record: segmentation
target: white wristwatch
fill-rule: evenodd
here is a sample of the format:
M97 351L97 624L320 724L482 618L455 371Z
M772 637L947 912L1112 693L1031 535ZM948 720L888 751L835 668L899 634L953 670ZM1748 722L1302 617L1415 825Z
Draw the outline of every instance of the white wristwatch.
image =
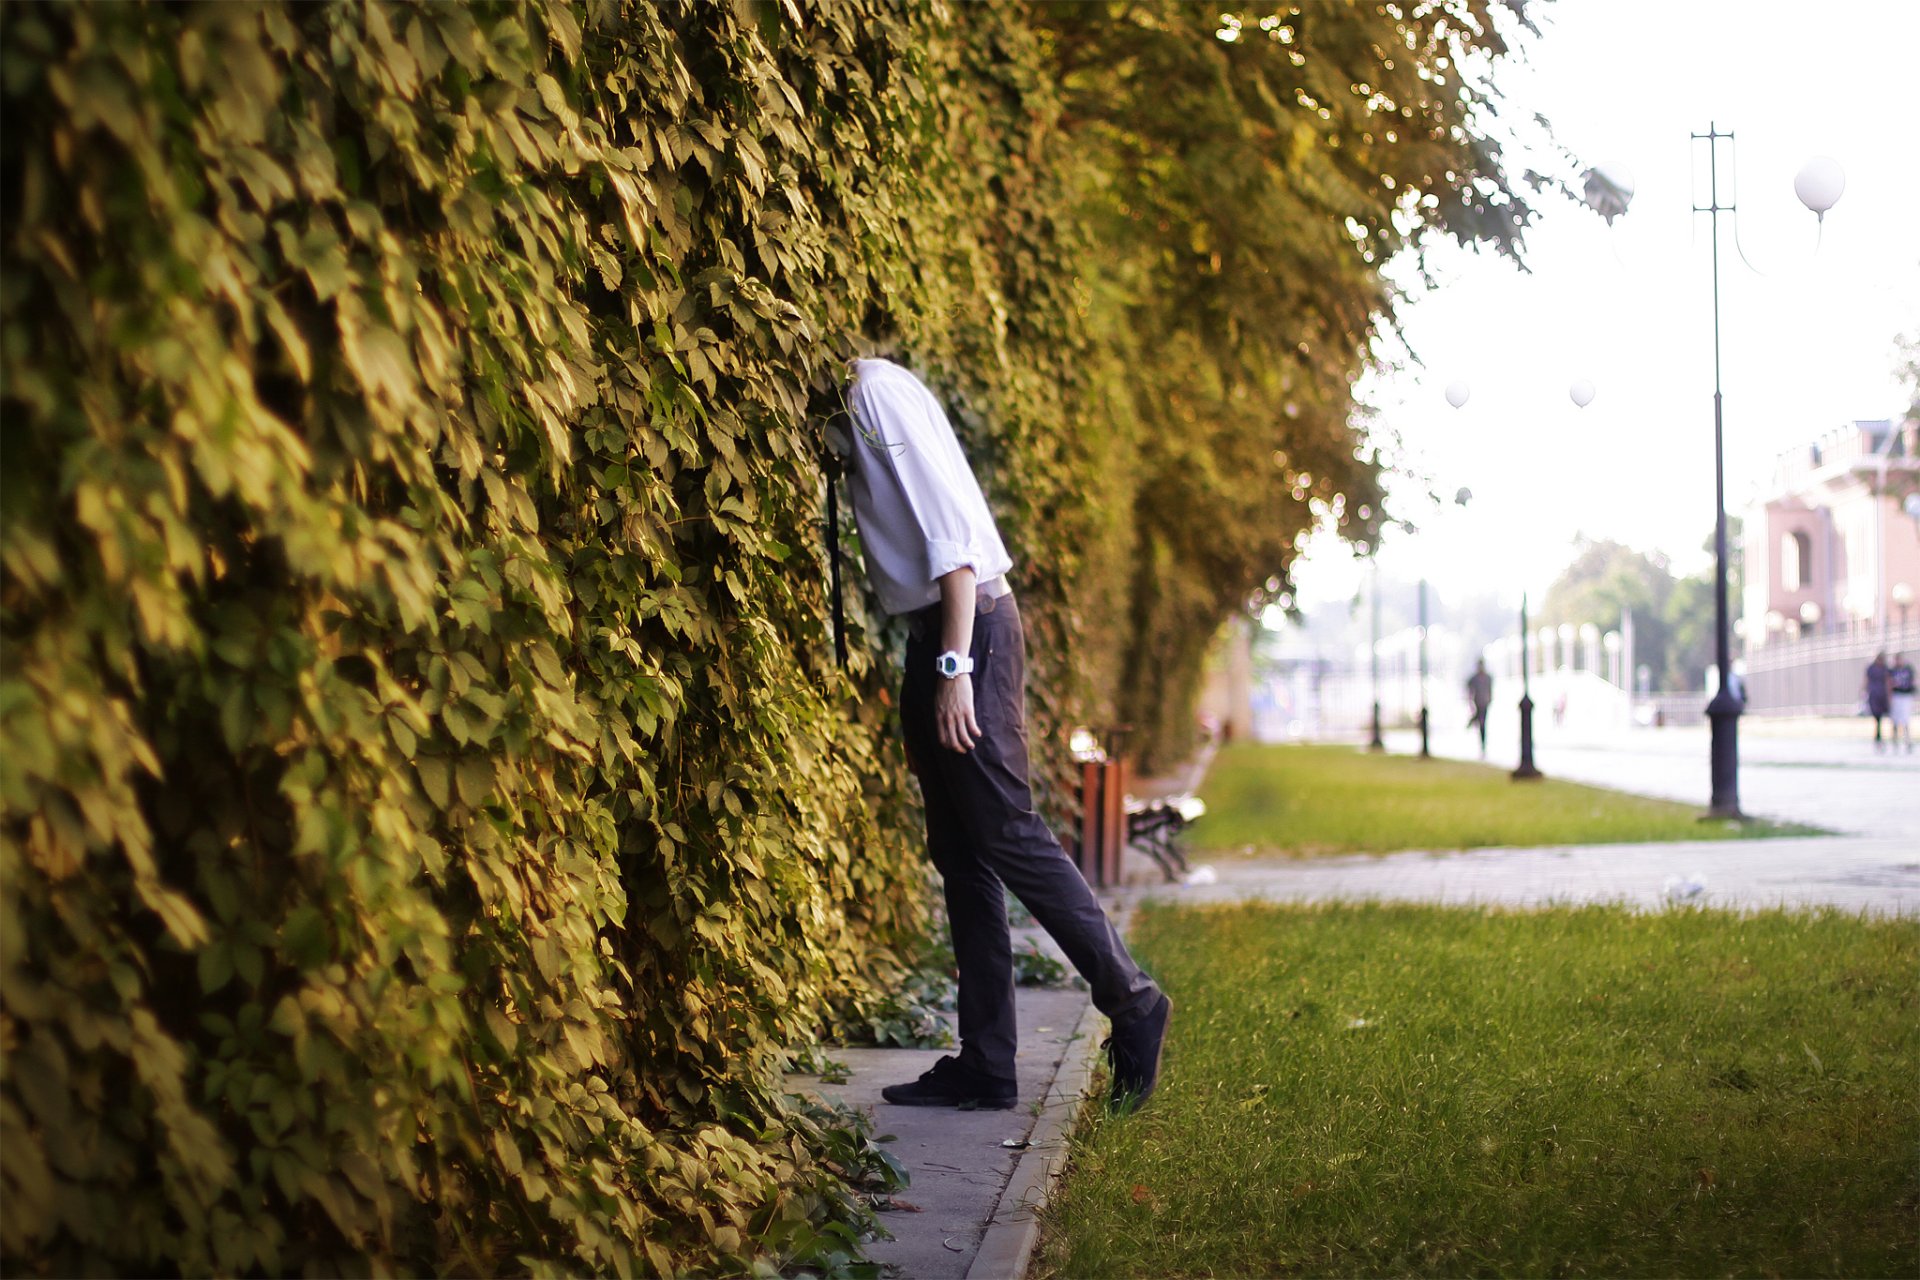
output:
M940 654L935 660L936 670L942 677L950 680L973 671L974 664L971 658L954 651L948 651Z

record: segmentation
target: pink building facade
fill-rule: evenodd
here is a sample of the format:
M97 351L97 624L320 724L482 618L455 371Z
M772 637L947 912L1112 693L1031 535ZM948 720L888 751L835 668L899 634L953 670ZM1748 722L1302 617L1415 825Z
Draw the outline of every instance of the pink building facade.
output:
M1751 654L1770 645L1813 636L1850 635L1866 640L1878 634L1905 632L1908 620L1920 620L1920 521L1903 508L1908 496L1920 491L1920 422L1854 421L1780 457L1771 484L1747 511L1744 523L1745 584L1741 612L1745 649Z

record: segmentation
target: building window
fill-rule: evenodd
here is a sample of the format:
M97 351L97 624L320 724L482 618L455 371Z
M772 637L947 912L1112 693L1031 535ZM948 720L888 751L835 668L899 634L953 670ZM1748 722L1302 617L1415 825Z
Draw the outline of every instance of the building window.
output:
M1808 570L1811 559L1811 544L1807 533L1795 531L1783 535L1781 542L1781 586L1784 591L1797 591L1809 585Z

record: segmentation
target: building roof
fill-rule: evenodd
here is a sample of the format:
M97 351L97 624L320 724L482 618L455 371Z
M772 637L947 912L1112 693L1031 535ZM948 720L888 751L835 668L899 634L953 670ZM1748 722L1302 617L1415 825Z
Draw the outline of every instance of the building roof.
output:
M1897 423L1891 419L1856 420L1825 432L1811 442L1779 454L1768 500L1800 493L1856 475L1874 475L1883 465L1890 471L1920 471L1920 440L1916 440L1916 423L1912 420Z

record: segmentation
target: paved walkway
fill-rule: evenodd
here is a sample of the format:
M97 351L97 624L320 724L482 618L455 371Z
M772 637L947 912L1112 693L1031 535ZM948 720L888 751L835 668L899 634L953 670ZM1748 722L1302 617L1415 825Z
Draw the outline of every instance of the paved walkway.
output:
M915 1078L949 1050L833 1049L827 1055L849 1067L845 1084L829 1085L808 1077L789 1077L789 1088L870 1111L876 1136L892 1135L886 1149L907 1168L913 1181L879 1217L893 1238L870 1243L868 1256L895 1269L906 1280L1010 1280L1023 1271L1036 1234L1033 1209L1064 1162L1067 1142L1106 1021L1092 1011L1086 991L1076 988L1017 990L1019 1106L1006 1112L894 1106L880 1099L881 1087ZM1059 959L1064 959L1043 932L1016 929L1017 950L1029 939Z
M1846 837L1802 838L1401 853L1301 860L1269 859L1224 861L1213 864L1218 879L1212 884L1153 887L1132 891L1141 899L1179 902L1381 900L1530 907L1562 903L1620 902L1642 908L1660 908L1674 902L1735 909L1826 906L1874 914L1920 916L1920 850L1911 841Z
M1780 725L1754 718L1740 721L1738 791L1745 813L1813 825L1842 833L1907 839L1920 845L1920 753L1877 754L1872 750L1870 721ZM1602 734L1555 730L1549 724L1536 732L1535 764L1548 775L1707 807L1711 794L1709 731L1705 726L1622 731ZM1463 759L1478 758L1478 737L1463 730L1444 730L1430 737L1434 754ZM1517 733L1509 716L1504 733L1497 718L1488 761L1510 769L1518 761ZM1417 750L1417 733L1398 731L1385 735L1390 750L1411 754Z

